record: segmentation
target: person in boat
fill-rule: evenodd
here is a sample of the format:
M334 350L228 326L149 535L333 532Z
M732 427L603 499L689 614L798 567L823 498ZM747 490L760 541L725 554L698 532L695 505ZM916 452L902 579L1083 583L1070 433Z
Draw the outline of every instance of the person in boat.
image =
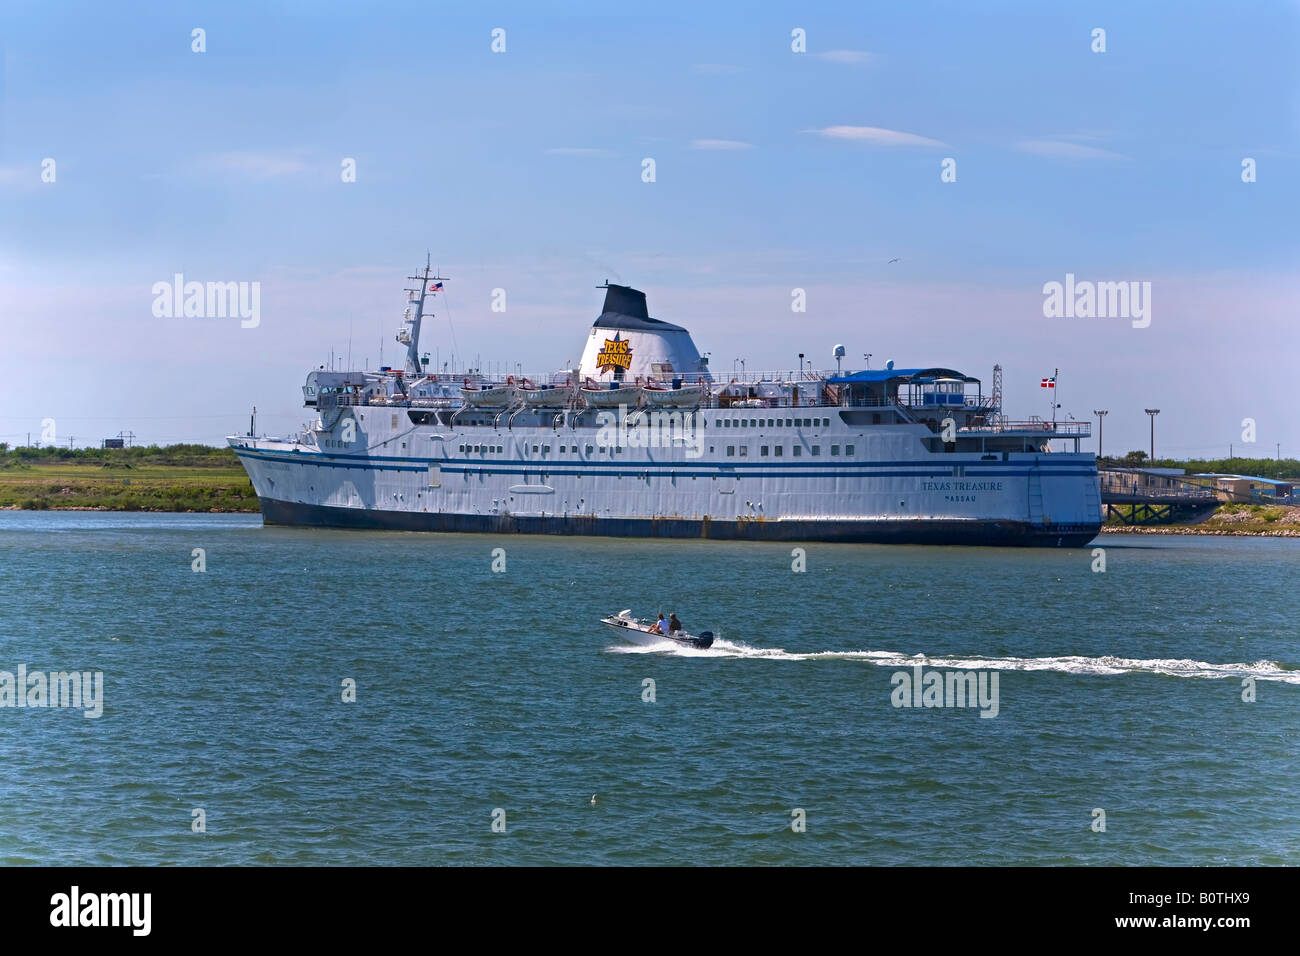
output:
M668 622L668 633L681 632L683 628L674 611L670 615Z
M656 621L650 626L649 631L653 633L658 633L666 636L669 632L669 623L660 612Z

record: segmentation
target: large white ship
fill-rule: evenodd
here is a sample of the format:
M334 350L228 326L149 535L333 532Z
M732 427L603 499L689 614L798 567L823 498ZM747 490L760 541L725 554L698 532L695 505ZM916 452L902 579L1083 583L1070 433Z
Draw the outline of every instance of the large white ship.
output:
M1083 546L1095 537L1102 523L1098 475L1093 455L1079 451L1079 441L1090 434L1088 422L1008 421L975 377L941 367L733 374L720 381L683 327L650 317L642 291L606 283L603 310L592 326L578 367L532 377L431 370L419 350L421 325L443 280L426 267L415 281L398 341L406 346L405 367L352 372L321 368L310 372L302 391L313 420L298 437L231 436L228 440L251 477L267 524L431 531L997 545Z

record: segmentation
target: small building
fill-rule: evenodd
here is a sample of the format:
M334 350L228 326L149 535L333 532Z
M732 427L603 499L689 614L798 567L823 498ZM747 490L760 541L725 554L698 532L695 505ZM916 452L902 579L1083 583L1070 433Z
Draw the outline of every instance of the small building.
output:
M1294 493L1294 482L1251 476L1214 473L1201 473L1190 477L1202 480L1212 487L1223 501L1241 503L1258 503L1265 501L1291 498Z

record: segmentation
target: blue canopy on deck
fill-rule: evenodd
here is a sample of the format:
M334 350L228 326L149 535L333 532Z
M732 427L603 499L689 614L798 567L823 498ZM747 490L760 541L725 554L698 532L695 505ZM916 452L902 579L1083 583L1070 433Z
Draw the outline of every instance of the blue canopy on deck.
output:
M886 382L897 379L918 383L932 382L938 379L955 379L968 383L976 383L980 380L952 369L936 368L888 369L864 370L846 375L834 377L827 380L828 384L868 384Z

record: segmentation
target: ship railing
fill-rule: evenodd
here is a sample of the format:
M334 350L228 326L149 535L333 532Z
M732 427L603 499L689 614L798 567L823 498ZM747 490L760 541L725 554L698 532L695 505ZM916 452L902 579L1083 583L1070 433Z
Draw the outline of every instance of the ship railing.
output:
M844 407L877 407L898 406L917 411L932 411L957 408L968 409L990 408L988 400L975 396L963 396L959 402L944 403L936 402L906 402L895 398L872 396L852 398L845 396L838 404Z
M772 384L798 384L806 382L819 382L837 375L836 370L817 370L807 366L801 373L796 370L767 370L751 372L733 369L732 374L727 374L725 369L711 368L710 371L714 378L716 384L733 383L743 385ZM689 380L692 376L688 373L682 375L683 379Z
M1090 423L1077 421L1055 422L1043 420L1030 420L1028 421L1004 421L992 424L962 427L960 431L964 433L985 434L1023 433L1036 434L1048 434L1058 437L1084 438L1090 436Z
M1179 498L1191 500L1212 500L1218 498L1215 489L1197 484L1193 481L1175 476L1149 475L1139 473L1101 469L1099 473L1102 491L1118 495L1142 496L1166 498Z

